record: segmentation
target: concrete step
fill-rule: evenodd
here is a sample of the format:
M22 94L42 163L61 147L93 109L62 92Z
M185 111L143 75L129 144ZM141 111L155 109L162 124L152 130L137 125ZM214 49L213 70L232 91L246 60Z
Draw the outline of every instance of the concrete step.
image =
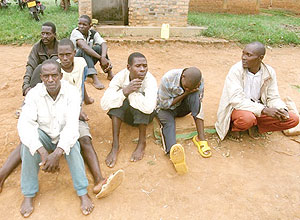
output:
M147 26L123 26L103 25L96 25L96 30L102 35L106 37L120 37L131 36L136 37L140 36L147 37L160 37L161 33L161 27ZM185 27L170 27L170 31L169 36L172 37L193 37L198 36L200 35L202 31L208 29L205 27L192 26L189 26Z

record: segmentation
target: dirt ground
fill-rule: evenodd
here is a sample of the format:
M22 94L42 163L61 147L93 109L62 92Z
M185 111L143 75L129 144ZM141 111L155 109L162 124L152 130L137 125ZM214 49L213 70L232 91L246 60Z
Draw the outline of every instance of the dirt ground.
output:
M164 154L159 145L154 143L152 123L148 128L147 146L145 156L142 161L135 163L128 161L135 147L134 139L138 137L138 130L127 125L122 125L120 141L122 146L116 166L110 170L103 162L111 147L111 120L101 108L99 103L104 91L95 90L89 81L87 87L89 94L95 99L95 103L84 107L90 118L89 124L93 138L93 143L99 157L101 167L105 176L121 168L125 170L125 181L113 194L106 198L97 200L92 193L93 182L91 174L87 171L90 184L88 189L95 205L94 213L84 218L79 209L80 203L73 188L66 161L61 159L61 171L56 174L45 174L40 171L40 191L35 200L35 210L30 219L41 219L183 219L300 219L300 158L300 145L279 132L274 132L265 139L251 140L246 133L241 144L228 140L218 143L214 135L208 136L213 156L207 159L202 158L190 140L184 142L189 173L183 176L177 175L171 163ZM173 68L196 66L202 70L205 80L205 95L204 100L205 118L205 126L212 126L216 120L216 113L225 77L230 67L241 58L241 48L236 45L210 45L204 46L193 44L170 43L141 45L131 44L109 44L109 53L116 73L126 67L127 57L131 52L140 51L147 57L150 71L156 78L158 82L164 73ZM19 107L23 99L21 92L22 78L25 71L25 65L31 46L0 46L0 125L0 167L19 141L16 127L17 121L14 117L15 110ZM295 84L300 85L300 50L296 47L269 48L265 59L277 72L279 90L282 98L288 95L295 101L299 110L300 93L290 85ZM0 195L0 219L22 219L19 213L19 208L23 198L20 189L20 168L19 166L5 182L3 191ZM179 122L180 126L188 128L194 125L189 115ZM107 87L109 83L101 73L100 78Z

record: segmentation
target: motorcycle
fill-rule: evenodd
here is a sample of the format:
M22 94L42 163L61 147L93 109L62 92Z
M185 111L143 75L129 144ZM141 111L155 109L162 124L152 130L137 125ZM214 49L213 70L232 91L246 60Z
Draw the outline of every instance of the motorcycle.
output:
M0 0L0 8L7 8L9 3L5 0Z
M23 9L27 6L32 17L37 21L39 21L40 20L39 15L40 14L44 15L44 11L46 7L38 0L18 0L19 7L22 9Z

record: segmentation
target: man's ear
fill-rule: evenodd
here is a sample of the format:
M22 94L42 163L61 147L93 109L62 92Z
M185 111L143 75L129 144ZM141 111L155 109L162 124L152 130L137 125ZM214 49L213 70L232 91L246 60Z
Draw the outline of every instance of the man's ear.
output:
M264 57L264 55L260 55L259 57L260 61L262 61Z
M131 66L128 64L127 65L127 69L130 71Z
M63 73L61 71L59 75L60 80L62 80L63 76Z

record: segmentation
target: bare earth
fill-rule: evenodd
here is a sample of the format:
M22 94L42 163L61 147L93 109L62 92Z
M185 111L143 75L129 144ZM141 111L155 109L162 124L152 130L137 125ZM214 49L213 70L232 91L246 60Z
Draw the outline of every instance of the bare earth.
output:
M56 174L45 174L40 171L40 191L35 200L35 210L30 219L175 219L300 219L300 153L299 144L279 132L268 135L267 139L253 140L245 134L241 144L226 140L219 145L214 135L208 136L213 155L209 160L202 158L190 140L184 142L189 173L183 176L177 175L172 165L158 145L154 143L152 123L148 128L147 146L145 156L142 161L135 163L129 161L136 144L132 141L138 137L138 129L123 124L120 138L122 147L116 166L112 170L103 163L111 147L111 123L109 118L101 108L99 102L104 91L96 90L88 80L87 88L90 95L96 100L94 104L84 107L90 119L89 123L95 147L99 157L101 167L105 176L121 168L125 170L125 181L111 196L97 201L92 192L93 183L91 174L87 172L90 184L88 189L96 207L89 217L83 217L79 208L80 202L75 193L66 161L61 159L61 171ZM196 66L201 69L205 78L205 93L204 104L206 120L204 126L213 126L225 77L230 67L240 59L242 49L235 45L208 45L184 44L178 43L137 45L133 44L111 44L109 52L114 68L115 73L126 67L127 57L131 52L140 51L148 58L149 70L159 80L165 72L173 68ZM22 77L25 71L25 65L31 46L0 46L0 103L0 167L19 141L16 127L17 121L14 117L15 110L19 107L23 99L21 92ZM299 110L300 93L290 85L294 84L300 85L299 71L300 67L300 50L296 47L268 49L265 61L276 69L281 98L288 95L295 101ZM3 191L0 195L0 219L22 219L19 213L19 208L22 201L22 195L20 191L20 166L5 182ZM181 127L195 126L188 115L179 123ZM100 78L107 88L109 82L104 75L100 74Z

